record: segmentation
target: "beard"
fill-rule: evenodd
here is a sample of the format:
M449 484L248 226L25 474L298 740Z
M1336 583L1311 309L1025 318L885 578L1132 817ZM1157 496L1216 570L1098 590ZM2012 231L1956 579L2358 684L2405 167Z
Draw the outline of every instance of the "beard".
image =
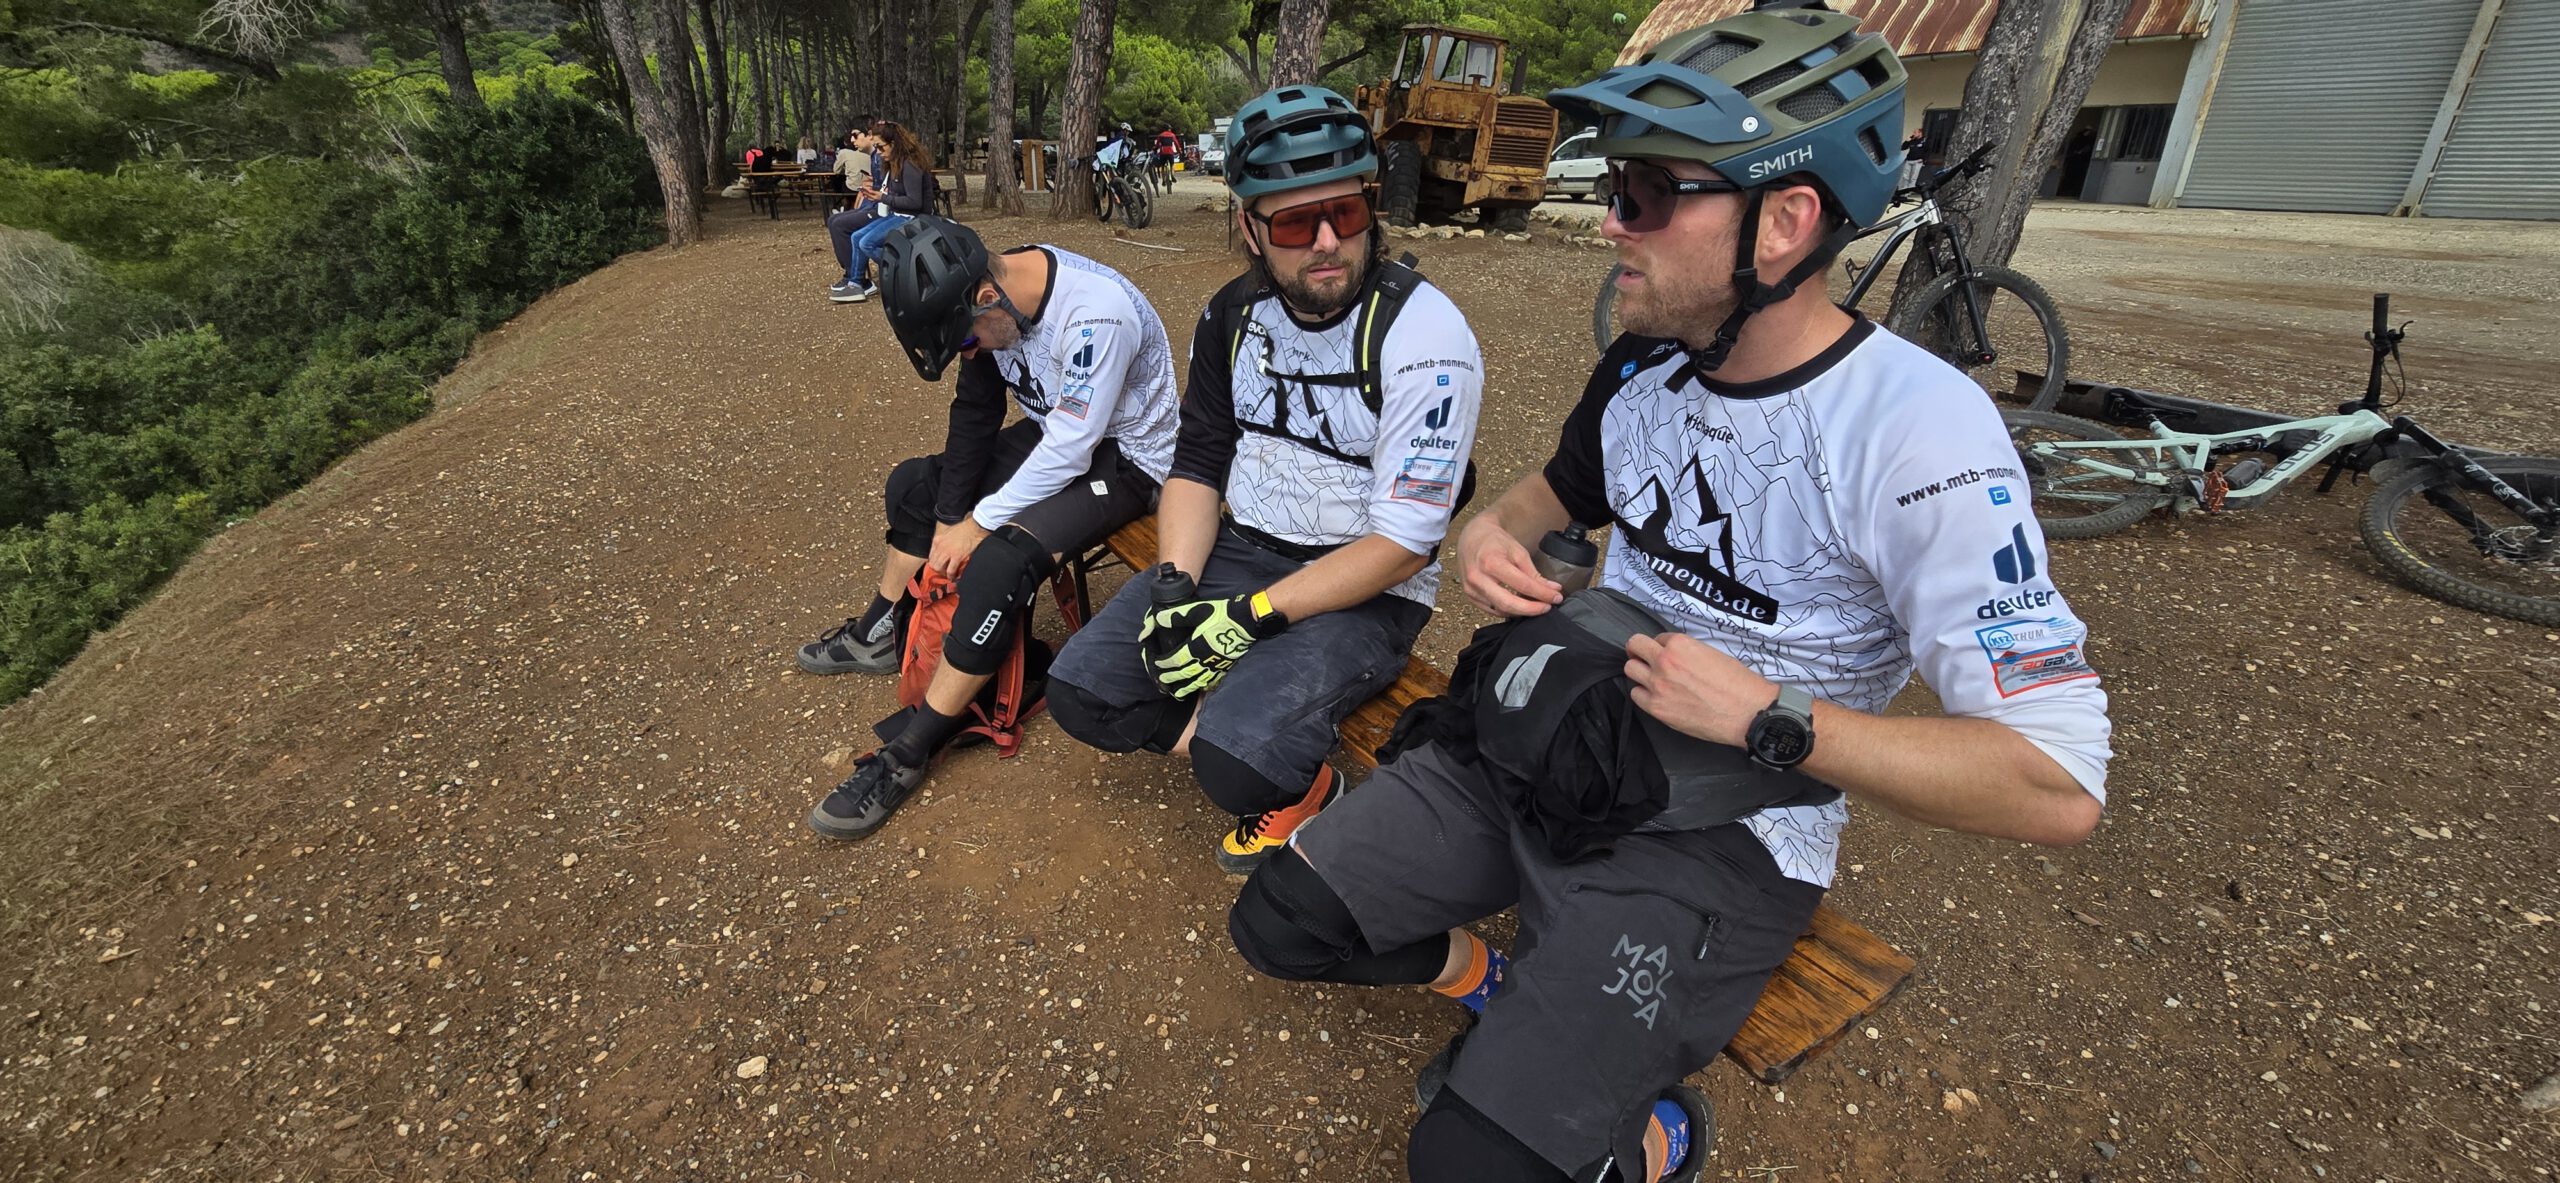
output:
M1714 240L1671 249L1671 243L1662 243L1639 259L1621 253L1621 263L1642 275L1632 287L1620 287L1616 314L1624 330L1640 336L1680 339L1693 345L1711 339L1716 328L1738 306L1742 293L1732 276L1738 235L1729 230Z
M1344 243L1336 252L1310 255L1290 274L1284 275L1271 268L1267 257L1262 260L1264 268L1292 310L1305 317L1319 319L1334 315L1356 302L1364 286L1369 266L1369 235L1364 233L1356 243ZM1307 273L1320 266L1340 267L1340 274L1323 281L1309 281Z

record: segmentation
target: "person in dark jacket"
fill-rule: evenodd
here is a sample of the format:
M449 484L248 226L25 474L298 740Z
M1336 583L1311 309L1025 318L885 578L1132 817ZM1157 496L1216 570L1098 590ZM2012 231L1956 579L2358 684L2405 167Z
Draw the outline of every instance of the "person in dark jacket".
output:
M869 278L869 267L878 257L878 245L892 229L908 218L931 210L933 188L931 157L910 131L894 121L882 120L873 126L871 135L883 154L885 173L880 189L880 212L855 231L851 238L852 256L845 281L852 286L835 289L830 298L839 303L862 302L877 293L877 286Z
M866 123L847 134L844 147L839 151L830 181L855 201L851 207L827 214L826 225L841 276L828 290L836 302L850 302L866 283L855 276L854 236L880 213L881 180L886 168L879 142Z

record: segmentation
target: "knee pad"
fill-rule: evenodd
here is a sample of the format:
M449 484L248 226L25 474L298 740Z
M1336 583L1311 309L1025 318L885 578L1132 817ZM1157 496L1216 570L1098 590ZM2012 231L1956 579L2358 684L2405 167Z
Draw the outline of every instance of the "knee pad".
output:
M1566 1183L1569 1177L1445 1086L1413 1128L1408 1141L1408 1174L1413 1183ZM1623 1177L1612 1172L1610 1180ZM1589 1178L1586 1173L1571 1178Z
M938 493L940 468L937 457L914 457L899 463L890 473L884 488L885 517L887 523L886 540L891 547L912 557L928 556L935 526L934 501Z
M1041 582L1057 567L1053 559L1033 535L1010 523L997 529L979 545L957 581L957 604L950 630L945 637L944 662L962 673L983 676L995 673L1023 613L1031 604Z
M1354 920L1346 905L1305 859L1293 851L1281 851L1253 872L1230 910L1228 932L1246 962L1267 976L1287 980L1331 980L1335 971L1365 948Z
M1144 750L1159 753L1169 753L1191 717L1195 701L1154 698L1129 706L1116 705L1066 680L1051 678L1046 708L1065 733L1095 749L1119 755Z
M1194 774L1204 793L1220 808L1232 814L1245 816L1289 805L1299 799L1308 787L1307 781L1291 786L1277 784L1237 757L1195 735L1190 747Z

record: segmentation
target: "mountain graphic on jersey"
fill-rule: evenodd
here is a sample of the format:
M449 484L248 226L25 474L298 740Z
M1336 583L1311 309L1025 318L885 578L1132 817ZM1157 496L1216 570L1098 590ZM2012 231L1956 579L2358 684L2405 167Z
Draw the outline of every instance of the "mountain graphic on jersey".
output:
M1626 539L1653 572L1670 588L1706 607L1764 625L1776 622L1779 607L1771 596L1745 585L1736 576L1731 522L1707 482L1700 459L1692 455L1683 474L1693 494L1697 513L1695 531L1709 532L1715 541L1700 549L1686 550L1669 540L1675 514L1675 493L1652 475L1637 492L1635 504L1652 506L1636 521L1623 521Z
M1028 363L1004 367L1004 378L1008 386L1014 391L1019 402L1028 410L1045 415L1054 405Z

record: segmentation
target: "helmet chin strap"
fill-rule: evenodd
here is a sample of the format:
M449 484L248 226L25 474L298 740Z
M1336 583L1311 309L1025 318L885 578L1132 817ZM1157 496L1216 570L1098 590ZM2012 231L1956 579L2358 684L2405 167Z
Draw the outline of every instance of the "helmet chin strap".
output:
M1689 368L1700 373L1714 373L1727 359L1745 322L1757 312L1792 297L1804 282L1821 274L1858 233L1856 224L1845 222L1829 234L1776 284L1761 281L1756 264L1758 230L1766 189L1754 189L1750 194L1737 238L1736 265L1731 277L1743 294L1731 313L1721 322L1707 348L1689 350Z

